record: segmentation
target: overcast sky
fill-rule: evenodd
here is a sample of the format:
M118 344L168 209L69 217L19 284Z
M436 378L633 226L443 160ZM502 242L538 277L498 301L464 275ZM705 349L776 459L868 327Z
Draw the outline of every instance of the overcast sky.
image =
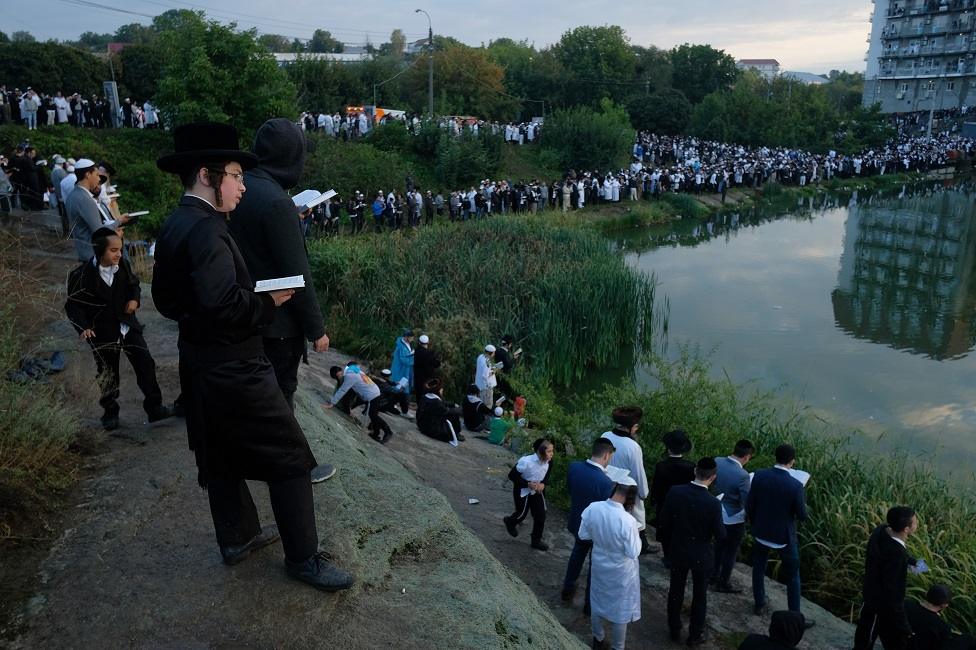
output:
M435 33L450 35L473 46L502 37L527 40L540 48L558 40L562 33L579 25L622 25L633 43L668 48L684 42L712 44L737 58L776 58L785 69L823 73L832 69L863 70L872 4L870 0L549 0L467 0L382 0L371 2L322 2L318 0L205 0L203 4L187 0L40 0L23 5L7 0L1 28L8 33L25 29L40 39L75 39L82 31L111 32L124 23L151 21L149 17L174 8L194 8L205 10L211 18L226 22L234 20L243 28L257 27L260 32L308 38L316 28L326 29L343 42L362 43L368 37L374 44L387 40L392 29L400 27L411 40L426 36L427 22L423 15L413 12L418 7L429 11Z

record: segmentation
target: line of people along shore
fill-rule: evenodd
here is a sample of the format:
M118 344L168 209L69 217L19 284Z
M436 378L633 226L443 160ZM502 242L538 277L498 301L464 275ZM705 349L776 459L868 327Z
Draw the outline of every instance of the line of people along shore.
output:
M201 486L207 490L219 553L229 566L280 540L288 577L328 592L350 589L356 579L319 545L312 487L336 475L336 467L315 457L293 413L298 368L307 351L326 352L330 343L312 281L297 209L287 195L300 178L308 145L301 128L286 119L272 119L259 128L251 151L240 151L236 130L221 124L189 124L174 131L175 151L156 161L161 170L178 175L186 192L164 223L156 246L152 292L159 313L179 324L180 398L164 406L137 312L141 306L139 280L123 256L122 224L105 225L94 191L109 180L92 159L78 159L67 203L72 222L92 222L84 247L76 241L79 265L69 277L66 312L95 359L105 429L126 426L118 404L118 361L124 353L135 368L149 421L183 415ZM797 451L786 442L775 449L776 465L750 474L744 470L757 450L749 440L738 441L728 457L687 458L694 445L687 434L677 429L662 435L663 455L648 477L640 429L643 412L636 407L619 407L611 415L612 427L593 442L589 459L571 462L566 478L571 502L567 528L574 541L560 597L574 605L587 556L591 563L581 601L592 622L593 648L624 648L627 627L640 619L640 557L656 553L646 533L653 526L663 561L671 576L665 621L672 639L693 646L706 642L707 583L725 594L739 591L731 572L748 524L751 528L753 614L766 617L765 567L770 554L777 554L787 581L788 611L772 614L769 636L749 636L741 648L793 647L812 623L801 615L798 526L808 516L804 491L809 476L795 469ZM394 434L382 415L391 411L416 420L419 432L459 447L465 429L500 445L525 438L527 405L504 382L521 355L513 335L485 347L472 362L472 383L460 406L446 399L437 351L429 335L421 334L414 349L414 332L407 330L395 342L390 370L372 377L356 362L330 368L338 389L324 406L333 408L352 395L362 403L372 438L389 445ZM949 633L940 616L952 596L944 586L933 584L925 603L904 605L907 571L925 572L924 563L909 556L905 542L917 528L918 519L911 507L894 506L867 541L864 598L855 644L858 650L870 648L879 637L887 648L972 648L971 638ZM553 442L540 436L512 467L513 511L500 522L514 538L531 515L530 549L545 553L546 488L552 478ZM261 525L245 480L266 481L277 526ZM256 291L254 281L303 276L306 290ZM681 611L689 573L693 582L691 614L686 633ZM646 516L645 501L654 508L653 519Z

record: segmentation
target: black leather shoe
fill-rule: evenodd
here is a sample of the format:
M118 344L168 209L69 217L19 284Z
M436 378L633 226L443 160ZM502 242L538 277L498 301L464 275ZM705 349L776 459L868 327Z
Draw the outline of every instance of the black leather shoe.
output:
M561 600L565 603L571 603L574 599L576 592L576 588L574 587L572 588L564 588L561 592Z
M246 543L238 546L222 546L220 549L224 563L228 565L235 565L241 562L254 552L279 540L279 535L276 525L270 525L262 528L261 532Z
M101 423L105 431L112 431L118 429L120 425L119 419L117 415L113 415L111 416L103 416L101 419Z
M506 516L503 519L507 530L511 537L517 537L519 533L517 526L517 523Z
M394 432L390 431L385 433L384 437L380 440L381 444L386 444L391 440L393 436L393 433Z
M686 642L687 647L693 647L701 645L707 642L707 638L705 635L701 635L694 637L689 637Z
M285 561L287 573L291 578L301 581L322 591L333 592L347 589L353 585L354 577L349 573L337 567L326 559L325 553L319 552L303 562L296 562Z
M592 646L591 646L593 650L608 650L609 646L606 639L601 641L593 637L592 642Z
M584 606L582 611L585 616L590 616L591 614L591 607L589 602L585 602Z
M540 540L536 540L531 542L531 548L542 551L549 551L549 546L545 543Z
M175 411L172 406L164 405L159 407L159 408L148 414L148 422L152 423L173 417L175 415Z
M713 590L719 593L732 594L737 594L742 592L742 589L738 588L734 586L730 583L718 583Z
M457 433L455 434L459 442L464 442L466 439L464 435L460 433Z
M322 463L313 468L310 473L311 483L315 484L323 482L333 477L336 473L336 468L330 464Z

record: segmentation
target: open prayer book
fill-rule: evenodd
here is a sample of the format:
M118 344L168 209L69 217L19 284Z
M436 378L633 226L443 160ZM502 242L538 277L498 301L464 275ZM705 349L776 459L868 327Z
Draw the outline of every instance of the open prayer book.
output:
M324 193L321 193L314 189L307 189L292 197L294 203L300 212L304 212L337 195L336 190L330 190Z
M265 292L292 289L300 290L305 288L305 281L303 276L300 275L273 279L261 280L256 283L254 289L255 292Z

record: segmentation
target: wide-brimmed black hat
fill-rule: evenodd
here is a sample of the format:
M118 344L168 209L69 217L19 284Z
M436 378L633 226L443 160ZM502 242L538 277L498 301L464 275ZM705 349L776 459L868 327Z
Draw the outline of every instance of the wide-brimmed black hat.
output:
M671 452L677 454L683 454L689 452L692 448L692 444L686 433L682 430L679 429L668 432L663 436L662 441L666 448Z
M259 162L254 154L240 149L237 130L232 125L216 123L196 123L179 126L174 131L175 153L165 155L157 159L157 167L166 172L180 174L193 165L206 161L217 161L238 162L244 170L252 168Z
M623 427L629 428L636 424L640 423L643 416L643 411L640 407L632 406L624 406L614 409L611 416L614 423Z

